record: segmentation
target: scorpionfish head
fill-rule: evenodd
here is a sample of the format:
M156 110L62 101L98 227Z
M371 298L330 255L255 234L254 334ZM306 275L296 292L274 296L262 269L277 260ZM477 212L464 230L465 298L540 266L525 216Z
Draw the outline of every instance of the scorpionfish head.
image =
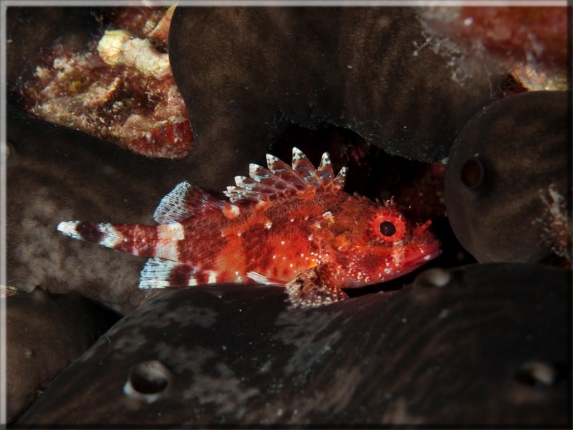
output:
M324 237L325 241L323 248L329 256L334 275L344 287L358 287L387 281L403 275L416 269L441 254L440 243L428 229L431 223L430 219L422 224L415 224L408 221L391 200L387 201L382 204L373 202L366 198L355 195L339 206L338 210L331 213L325 227L328 232Z

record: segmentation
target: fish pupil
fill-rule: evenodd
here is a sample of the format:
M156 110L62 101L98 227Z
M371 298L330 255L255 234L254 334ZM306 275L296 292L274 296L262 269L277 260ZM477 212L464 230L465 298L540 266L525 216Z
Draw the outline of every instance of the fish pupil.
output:
M394 235L396 232L396 228L394 224L388 221L385 221L380 224L380 230L381 234L388 237Z

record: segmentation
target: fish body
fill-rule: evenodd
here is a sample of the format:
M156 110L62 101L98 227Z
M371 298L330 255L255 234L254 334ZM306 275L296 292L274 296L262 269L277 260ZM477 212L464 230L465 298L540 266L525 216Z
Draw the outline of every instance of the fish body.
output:
M315 306L348 298L341 288L359 287L391 280L413 270L440 254L440 242L428 231L429 221L422 225L411 225L391 200L381 203L344 192L345 167L335 177L327 152L323 155L320 165L316 169L301 151L294 147L292 167L272 155L267 155L268 169L251 163L248 177L235 177L236 186L227 187L228 201L222 201L186 182L181 183L161 201L154 215L159 226L125 225L72 221L59 223L58 230L64 234L135 255L150 257L141 274L139 289L177 287L227 282L284 285L293 306Z

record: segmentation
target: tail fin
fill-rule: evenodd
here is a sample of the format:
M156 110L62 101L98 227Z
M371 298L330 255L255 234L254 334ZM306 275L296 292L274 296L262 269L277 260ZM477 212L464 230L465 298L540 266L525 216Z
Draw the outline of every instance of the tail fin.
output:
M114 226L108 223L89 223L77 221L60 222L57 228L57 230L68 236L77 239L99 244L106 247L113 248L122 241L122 237L119 235Z
M98 223L74 221L60 222L56 230L75 239L83 240L135 255L153 257L156 253L156 245L158 241L158 231L157 226L129 225L114 225L107 223Z

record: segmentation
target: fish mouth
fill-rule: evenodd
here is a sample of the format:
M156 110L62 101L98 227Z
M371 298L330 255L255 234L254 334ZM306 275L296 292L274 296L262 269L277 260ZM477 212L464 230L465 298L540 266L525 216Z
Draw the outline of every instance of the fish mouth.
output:
M430 250L426 252L422 255L409 261L407 264L413 266L420 266L428 262L441 255L442 251L440 248L441 244L440 240L436 240L426 247Z

